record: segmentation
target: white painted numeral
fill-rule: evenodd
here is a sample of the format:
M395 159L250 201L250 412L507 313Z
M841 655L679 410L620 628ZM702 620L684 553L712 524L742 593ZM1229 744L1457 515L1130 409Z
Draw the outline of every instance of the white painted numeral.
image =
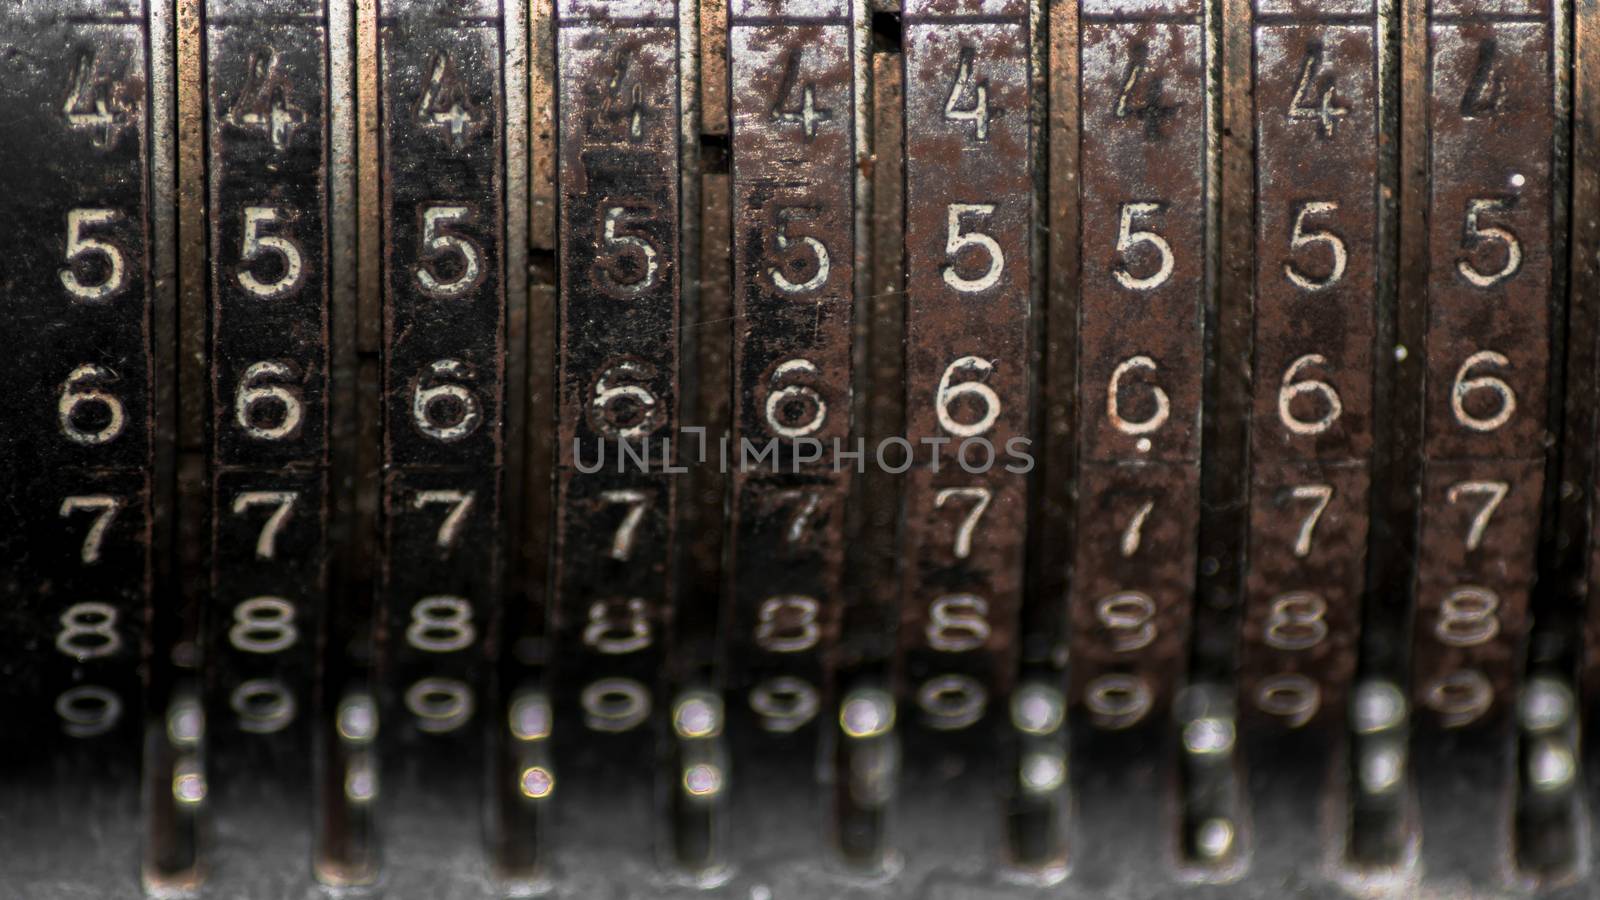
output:
M472 434L481 425L482 413L478 399L471 389L459 383L446 381L423 387L423 379L418 379L414 388L412 407L413 421L418 430L427 436L446 443L458 441ZM441 359L431 363L427 369L435 379L451 378L466 379L470 377L470 370L462 361L454 359ZM446 410L445 415L440 415L441 407ZM448 418L449 411L454 413L453 418Z
M122 646L121 636L116 632L118 609L103 602L81 602L68 607L59 618L60 630L54 643L60 652L80 662L115 654Z
M1465 540L1466 549L1470 551L1477 550L1481 544L1485 532L1494 514L1509 492L1509 483L1504 481L1466 481L1452 485L1447 492L1447 501L1452 504L1467 496L1476 495L1484 497L1484 504L1474 516Z
M619 279L614 265L597 262L598 275L610 290L625 298L633 298L648 291L657 284L659 267L658 250L643 236L619 231L619 227L629 210L622 206L611 206L605 210L602 228L602 243L605 249L615 256L632 256L637 258L642 271L637 277L626 281Z
M766 598L759 609L755 636L757 644L769 652L784 653L801 652L816 646L822 633L819 621L820 608L816 599L802 595L786 595Z
M991 216L995 210L995 204L971 204L951 203L947 209L947 239L945 251L951 261L943 266L942 277L949 286L960 293L978 293L986 290L998 283L1003 272L1005 260L1001 246L993 237L980 231L963 231L961 217L966 216ZM956 270L955 261L958 254L967 247L979 247L987 254L988 264L983 274L974 279L965 278Z
M453 256L459 259L459 273L453 278L442 281L435 275L431 267L419 262L415 272L415 278L422 292L433 299L450 300L464 298L480 281L484 274L481 249L475 242L447 229L451 225L465 224L471 221L471 208L463 205L432 205L423 208L421 241L426 255L431 258Z
M283 440L297 434L304 417L304 407L301 392L297 385L270 383L267 378L293 379L295 373L288 365L275 361L260 361L248 366L240 379L234 405L235 423L252 439L271 441ZM261 424L265 411L271 411L274 406L282 408L281 419L275 424Z
M1123 377L1135 370L1155 372L1159 369L1156 363L1150 356L1138 355L1124 360L1116 366L1108 383L1106 394L1106 414L1115 429L1122 433L1135 436L1153 433L1162 427L1170 416L1170 401L1166 392L1156 384L1150 385L1150 390L1155 402L1155 409L1146 419L1134 421L1127 420L1121 415L1119 396Z
M1091 713L1091 718L1102 727L1115 730L1130 727L1143 719L1153 706L1154 696L1145 678L1125 673L1109 673L1097 677L1085 686L1085 703Z
M664 412L652 391L639 381L652 377L654 370L649 364L631 360L622 360L606 367L596 380L590 402L589 424L606 437L613 440L630 441L645 437L664 423Z
M255 555L258 559L273 560L276 554L276 543L278 536L291 515L298 496L297 491L245 491L236 496L231 507L233 514L242 515L252 507L260 505L273 505L277 507L267 518L258 536L255 547Z
M122 700L107 688L95 685L81 685L66 690L57 697L54 708L62 722L62 730L71 737L80 738L94 737L112 730L120 720L123 709Z
M814 718L820 706L820 699L815 688L805 681L787 676L775 676L756 685L749 693L749 705L761 718L762 729L776 733L792 733Z
M943 488L936 493L934 500L935 508L943 508L946 502L952 499L970 501L972 505L956 530L953 553L956 559L965 559L970 556L975 528L991 502L992 493L989 488L981 486L974 487L955 487Z
M1501 600L1494 591L1475 586L1463 586L1452 590L1441 603L1435 627L1435 635L1440 642L1453 647L1470 647L1483 644L1494 638L1501 631L1498 615Z
M990 113L988 103L987 81L974 77L976 51L972 48L964 47L959 52L957 72L943 107L943 116L948 121L973 123L975 140L983 142L988 140ZM963 102L970 96L970 106L963 106Z
M1297 728L1309 722L1320 707L1321 697L1320 687L1311 679L1299 674L1287 673L1264 678L1257 691L1256 700L1258 708L1269 714L1283 718L1289 727Z
M75 129L89 132L91 145L103 149L110 147L125 125L128 111L120 85L105 79L96 79L95 50L87 49L80 52L74 67L70 91L62 109L69 126Z
M287 688L279 679L250 679L240 684L230 695L230 706L237 715L240 729L253 734L270 734L281 730L294 720L297 708L294 698Z
M83 364L71 371L61 387L57 405L58 422L64 437L75 443L86 446L95 446L107 443L122 433L126 423L124 406L116 396L89 383L93 381L115 381L117 376L110 370L94 364ZM88 430L76 424L83 407L98 403L106 412L106 423L96 429Z
M1312 509L1302 521L1293 548L1293 553L1298 558L1306 558L1313 550L1313 540L1316 527L1334 495L1333 486L1325 484L1296 485L1290 493L1294 500L1313 500Z
M808 81L803 84L800 100L791 106L793 92L800 80L800 62L802 51L798 47L788 55L785 64L785 73L779 89L779 95L772 108L771 117L774 122L800 126L807 142L816 136L818 124L833 120L832 109L817 105L815 85Z
M819 492L799 489L785 489L769 495L774 504L794 504L795 512L785 532L786 543L795 544L803 543L809 534L812 522L819 508L822 496Z
M799 376L807 376L814 379L820 377L820 369L809 360L796 358L784 361L775 367L769 381L769 392L764 405L764 410L767 426L776 436L792 439L813 435L823 428L828 412L828 405L819 392L810 386L802 384L779 384L786 379ZM810 416L797 423L785 424L794 407L811 412Z
M421 598L413 605L410 623L406 632L407 643L416 649L433 653L447 653L465 649L472 645L476 637L472 608L466 600L458 596L438 595Z
M1121 205L1119 215L1119 226L1116 249L1122 258L1113 272L1115 279L1126 289L1138 291L1148 291L1156 289L1169 280L1173 272L1175 260L1171 246L1163 237L1153 231L1134 230L1135 218L1157 214L1162 210L1163 204L1156 202L1126 202ZM1126 262L1133 249L1141 244L1145 244L1155 249L1160 261L1155 272L1144 276L1136 276L1127 270Z
M950 363L943 372L936 393L935 401L936 415L940 426L955 437L964 439L980 436L992 428L1001 413L1002 405L999 397L993 389L983 382L993 372L994 364L988 360L975 356L963 356ZM984 414L975 422L966 425L957 421L953 412L953 404L962 397L971 397L984 405ZM974 380L951 384L957 372L971 372L978 377Z
M262 233L263 226L283 224L290 217L281 210L271 207L252 206L244 209L241 261L246 264L252 263L269 254L279 257L281 271L277 278L269 282L262 281L248 268L242 264L236 275L242 289L262 300L276 300L287 296L299 289L304 276L304 259L299 245L286 233Z
M620 561L627 561L631 556L633 550L636 532L650 501L650 497L642 491L629 489L603 491L598 497L604 504L628 504L628 509L614 533L610 551L611 558Z
M85 535L80 554L81 561L87 565L99 562L104 538L121 508L120 499L110 495L96 495L66 496L59 509L59 517L66 518L79 511L93 511L98 512Z
M814 292L825 286L829 279L831 267L829 253L822 241L812 235L801 235L796 238L788 234L788 227L793 220L811 217L816 211L803 207L780 207L776 214L775 244L780 252L787 251L798 244L805 247L815 260L815 271L811 277L801 282L793 282L776 266L766 269L778 290L790 294L805 294Z
M1096 605L1096 616L1109 634L1112 649L1116 652L1130 652L1147 646L1155 640L1158 630L1154 622L1157 609L1155 602L1149 595L1139 591L1126 590L1116 592L1101 599Z
M1323 51L1320 45L1312 45L1307 51L1290 105L1288 116L1294 120L1308 120L1316 123L1319 136L1333 138L1338 122L1349 114L1349 109L1339 105L1332 77L1322 86L1317 85L1317 76L1322 69Z
M449 550L454 546L461 528L473 505L476 492L441 489L419 491L412 497L412 509L420 510L429 505L446 504L451 507L444 517L436 533L436 545L442 550Z
M260 596L245 600L235 607L233 617L234 623L229 632L230 643L238 650L259 654L270 654L289 649L297 643L299 634L296 622L296 610L290 602L280 597Z
M648 605L644 599L635 597L622 600L596 600L590 606L588 622L584 632L584 642L599 652L610 655L627 654L647 648L653 642L653 628L648 616Z
M634 679L613 677L600 679L587 685L581 693L580 701L583 708L585 725L592 730L609 733L619 733L628 731L642 723L648 718L651 708L651 695L646 687Z
M926 723L933 728L946 731L958 730L974 724L982 718L987 703L988 695L982 684L967 674L945 674L928 679L917 692L917 703L926 715Z
M1305 228L1307 217L1336 212L1339 208L1336 201L1310 201L1301 205L1295 213L1289 247L1295 251L1323 244L1327 249L1330 265L1329 274L1320 278L1303 274L1291 260L1284 263L1284 274L1294 285L1305 291L1312 292L1323 290L1333 286L1342 280L1348 261L1347 249L1342 239L1331 231Z
M109 241L84 234L87 228L109 226L122 218L122 214L116 210L82 208L70 210L67 215L67 235L65 257L68 267L58 271L59 279L66 291L75 299L88 302L108 301L126 286L127 275L125 257L121 247ZM106 270L105 277L97 283L85 284L71 267L73 263L92 256L104 258Z
M1307 591L1294 591L1277 596L1272 602L1265 629L1265 640L1268 645L1280 650L1293 651L1307 650L1320 644L1329 631L1326 623L1327 603L1320 595Z
M1303 370L1312 366L1326 366L1328 361L1320 354L1312 353L1299 357L1286 370L1282 378L1277 400L1277 408L1280 421L1291 433L1301 436L1312 436L1326 432L1342 415L1342 401L1333 386L1327 382L1310 378L1296 380ZM1321 397L1326 410L1320 417L1310 421L1297 418L1292 411L1292 404L1295 399L1306 394L1314 394Z
M1491 273L1483 273L1467 258L1457 259L1457 271L1470 283L1476 287L1486 289L1508 280L1518 272L1522 261L1522 249L1517 237L1509 230L1500 227L1480 225L1480 214L1510 210L1513 203L1505 199L1480 199L1468 199L1466 209L1463 241L1464 249L1470 250L1487 241L1504 245L1505 261L1501 268Z
M982 648L990 637L991 629L988 619L989 605L985 599L972 594L954 594L938 597L930 606L928 620L925 626L925 637L930 648L945 652L966 652Z
M475 701L471 688L457 679L430 677L415 682L405 693L405 704L416 718L419 730L433 734L447 733L458 729L470 719L475 709Z
M1452 728L1464 726L1478 719L1488 711L1493 704L1494 692L1490 682L1479 670L1464 669L1452 672L1440 678L1430 685L1425 697L1428 706L1440 714L1443 726Z
M1154 500L1147 500L1136 511L1125 528L1119 542L1119 552L1125 558L1131 558L1138 550L1142 542L1142 529L1154 506Z

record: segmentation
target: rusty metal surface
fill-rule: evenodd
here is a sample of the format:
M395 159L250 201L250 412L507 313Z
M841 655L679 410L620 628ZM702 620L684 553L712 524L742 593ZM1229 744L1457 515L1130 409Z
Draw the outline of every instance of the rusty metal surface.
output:
M871 59L871 154L866 163L871 184L870 261L862 326L867 334L855 388L865 407L856 431L872 446L903 432L906 399L901 378L904 355L904 183L903 72L899 53L873 52ZM892 655L893 623L898 617L897 566L902 480L872 464L854 480L859 486L860 535L852 534L849 548L850 598L841 620L840 664L847 667L884 665Z

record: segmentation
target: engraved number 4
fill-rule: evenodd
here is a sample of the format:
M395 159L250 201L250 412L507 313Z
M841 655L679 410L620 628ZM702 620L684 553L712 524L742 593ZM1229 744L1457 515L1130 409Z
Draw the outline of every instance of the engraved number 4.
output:
M1291 119L1317 122L1317 134L1324 139L1333 137L1339 120L1349 114L1349 109L1338 105L1333 77L1319 80L1323 57L1323 45L1314 42L1307 45L1305 56L1290 107L1289 114Z
M974 124L974 138L981 143L987 141L989 134L989 121L1000 113L998 109L990 111L987 79L977 79L974 74L976 51L968 46L960 50L956 75L943 107L943 115L946 120L956 122L969 121Z
M796 86L800 84L800 61L801 51L797 48L787 56L783 78L771 113L773 121L780 123L800 125L807 141L815 137L819 123L827 122L833 119L832 109L817 104L815 85L810 82L804 82L799 100L793 97Z

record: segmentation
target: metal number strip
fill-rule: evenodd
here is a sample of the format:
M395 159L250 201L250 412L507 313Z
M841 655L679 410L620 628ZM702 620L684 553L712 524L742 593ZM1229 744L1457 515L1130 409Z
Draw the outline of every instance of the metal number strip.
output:
M309 812L314 685L326 555L326 468L329 451L329 248L327 36L321 0L304 0L269 10L237 0L211 0L205 14L208 132L211 504L210 601L204 610L209 808L234 824L208 842L208 881L221 886L240 874L239 860L278 860L285 879L307 883L309 833L301 826Z
M1357 662L1367 570L1372 464L1378 434L1376 341L1381 317L1393 310L1386 298L1379 218L1385 174L1378 154L1387 125L1379 11L1373 0L1351 0L1307 10L1277 0L1258 0L1237 28L1248 28L1254 50L1250 97L1254 145L1253 220L1253 407L1249 420L1249 510L1238 700L1242 713L1253 834L1251 878L1275 884L1319 849L1326 832L1309 824L1330 801L1329 788L1343 772L1348 701ZM1201 855L1210 853L1203 824L1190 838ZM1191 786L1189 821L1207 814ZM1193 759L1205 755L1191 740L1184 741Z
M670 634L675 478L670 447L678 420L678 328L680 271L679 10L672 0L618 4L586 0L559 0L557 7L559 272L557 532L552 634L557 775L564 783L557 818L563 857L647 865L656 756L651 739ZM596 808L613 809L642 826L630 835L605 826Z
M1421 810L1422 867L1449 867L1468 877L1495 878L1513 813L1505 802L1517 777L1512 724L1518 704L1542 516L1552 339L1564 316L1552 316L1557 169L1555 67L1559 13L1541 0L1433 0L1425 21L1428 53L1408 78L1425 84L1425 146L1431 174L1426 199L1426 288L1409 301L1422 306L1421 494L1411 658L1411 687L1417 725L1412 766ZM1451 847L1496 847L1463 860ZM1457 788L1464 779L1479 787L1469 799Z
M153 383L152 330L157 291L150 273L152 210L149 198L151 139L147 105L149 22L142 4L116 15L87 2L13 7L1 15L7 48L0 70L0 106L7 110L7 163L0 177L8 205L2 232L8 252L8 292L0 325L7 337L6 396L0 405L8 470L0 542L0 592L8 598L0 645L9 662L5 701L10 720L5 738L8 882L24 893L48 889L65 871L110 883L126 882L135 864L141 724L140 659L151 592ZM48 828L64 808L104 810L102 830Z
M1429 223L1422 525L1418 564L1413 679L1416 701L1431 723L1448 729L1510 714L1521 669L1522 640L1534 565L1543 477L1550 315L1553 97L1551 24L1526 19L1539 5L1508 0L1504 3L1436 2L1429 23L1429 118L1432 136Z
M1241 693L1243 707L1291 729L1314 722L1342 730L1344 703L1355 668L1366 553L1374 388L1373 346L1377 314L1378 90L1375 9L1370 0L1319 10L1323 21L1270 0L1260 0L1255 24L1256 250L1251 516Z
M482 724L493 708L490 637L494 632L504 554L501 502L506 309L503 264L503 38L499 3L486 1L459 6L448 18L435 12L432 4L403 0L385 9L380 18L384 273L384 440L387 475L383 485L385 634L383 743L391 776L385 779L384 864L390 883L421 893L445 894L460 873L433 860L441 841L462 848L481 847L482 772L488 764ZM482 868L483 857L470 855L464 864Z
M904 471L901 605L895 678L906 709L903 742L918 749L907 761L906 787L899 801L909 840L929 849L917 863L938 870L1002 819L994 745L1014 680L1024 564L1031 397L1030 336L1034 207L1030 4L1022 1L948 3L911 0L903 4L903 69L905 78L906 444L882 443L870 463ZM930 805L948 789L972 814L958 827L939 822ZM930 768L937 759L965 759L965 776L952 785Z
M959 730L977 722L1004 697L1014 674L1015 622L1020 604L1025 511L1023 495L1029 421L1028 332L1032 206L1028 6L1023 2L958 4L959 13L940 14L947 6L913 0L905 5L904 65L906 73L907 449L884 446L882 463L892 468L910 460L905 505L905 575L900 637L902 676L925 724L936 730Z
M790 6L746 0L731 9L734 295L735 440L755 448L778 447L770 463L739 465L734 472L730 554L733 615L724 639L731 652L728 684L735 706L752 710L762 732L792 736L822 709L826 655L838 617L845 498L849 489L849 470L835 465L834 446L846 446L849 424L854 263L854 142L852 33L847 0ZM815 746L815 730L806 729L801 736Z
M1073 700L1099 728L1120 729L1140 723L1170 704L1183 668L1195 574L1205 283L1205 48L1198 2L1150 2L1134 4L1081 3L1080 206L1079 460L1078 537L1071 594Z
M1144 766L1132 758L1171 746L1170 710L1187 662L1196 570L1206 303L1210 287L1211 159L1208 23L1203 4L1191 0L1081 1L1072 30L1077 68L1074 153L1076 166L1077 354L1075 543L1068 595L1070 643L1069 702L1074 720L1071 769L1088 775L1073 779L1073 800L1083 820L1124 823L1096 838L1096 846L1120 846L1135 855L1163 853L1177 827L1170 793L1148 790ZM1112 878L1118 863L1094 867ZM1080 860L1094 855L1068 848Z

